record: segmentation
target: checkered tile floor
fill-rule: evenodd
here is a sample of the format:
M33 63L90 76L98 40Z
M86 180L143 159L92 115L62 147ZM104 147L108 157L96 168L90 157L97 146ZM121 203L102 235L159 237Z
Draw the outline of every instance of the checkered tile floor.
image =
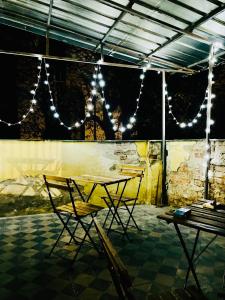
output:
M92 300L103 299L108 300L117 298L104 258L100 258L94 250L86 246L82 249L72 270L69 268L70 264L69 259L74 253L73 247L62 244L58 247L56 253L49 258L47 256L60 230L61 226L55 215L50 214L37 215L7 218L0 218L0 299L20 300L24 299L73 300L71 299ZM157 293L167 290L172 286L182 288L187 264L176 234L173 227L157 219L156 215L161 213L165 208L156 208L152 206L140 206L136 207L135 218L143 231L138 233L135 229L130 229L131 243L114 232L110 236L112 241L118 252L138 286L136 291L137 299L144 299L145 292ZM218 237L200 259L197 268L197 273L205 295L210 299L215 300L222 285L222 279L225 268L224 240ZM193 242L194 232L186 228L181 228L189 245ZM207 234L202 234L200 248L212 237ZM99 214L99 221L103 220L104 211Z

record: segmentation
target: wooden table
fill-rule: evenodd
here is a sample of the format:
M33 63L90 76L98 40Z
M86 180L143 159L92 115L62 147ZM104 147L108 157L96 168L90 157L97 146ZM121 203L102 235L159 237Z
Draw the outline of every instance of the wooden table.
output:
M123 176L113 177L99 176L84 174L86 175L77 176L73 177L75 184L79 182L88 183L93 184L92 188L87 198L88 199L84 199L84 195L80 192L80 195L84 201L89 201L97 186L102 186L109 200L109 202L105 201L105 202L111 213L112 217L109 227L107 229L107 234L109 233L112 227L114 220L116 220L118 224L122 227L124 235L128 238L126 230L118 212L119 204L120 200L116 206L110 194L108 187L112 185L118 184L122 184L122 188L120 193L119 196L119 200L121 199L123 195L128 181L134 177L132 176ZM78 190L79 192L80 191L79 187L77 186ZM106 224L106 222L103 223Z
M202 254L215 239L219 236L225 237L225 209L215 209L203 208L203 206L208 200L201 200L191 205L191 213L186 219L174 217L172 212L170 211L156 217L160 219L164 220L168 223L173 223L186 257L188 262L188 269L186 275L184 287L186 288L190 272L191 271L197 286L200 290L200 284L195 271L194 264ZM195 229L197 230L196 234L193 247L191 254L188 253L187 247L179 227L181 225ZM209 243L201 250L199 254L195 255L196 247L199 239L200 231L204 231L213 234L213 236Z

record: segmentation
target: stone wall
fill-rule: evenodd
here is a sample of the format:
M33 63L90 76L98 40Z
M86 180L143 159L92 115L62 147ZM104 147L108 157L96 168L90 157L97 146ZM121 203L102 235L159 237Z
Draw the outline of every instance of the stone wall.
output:
M125 164L145 165L145 173L140 193L139 203L161 205L161 182L162 178L161 145L160 141L133 141L121 142L117 141L97 142L46 141L32 141L0 140L0 216L38 213L52 210L43 184L42 174L53 174L71 177L83 174L89 174L116 177L119 173L119 165ZM185 206L203 197L204 191L204 166L205 144L204 140L184 140L180 141L167 141L168 154L167 161L167 180L169 204L173 206ZM210 171L209 198L225 203L225 141L215 139L211 144L212 157ZM135 194L138 184L138 180L133 180L129 186L127 192L130 196ZM98 187L92 200L100 204L103 191ZM83 190L87 195L92 185L84 185Z
M192 202L204 197L204 172L205 140L199 140L197 141L171 141L167 143L168 154L167 167L168 195L170 204L176 206L181 206L191 204ZM225 141L219 140L213 140L211 143L211 159L209 175L209 198L220 202L225 203L225 189L224 185L225 181Z

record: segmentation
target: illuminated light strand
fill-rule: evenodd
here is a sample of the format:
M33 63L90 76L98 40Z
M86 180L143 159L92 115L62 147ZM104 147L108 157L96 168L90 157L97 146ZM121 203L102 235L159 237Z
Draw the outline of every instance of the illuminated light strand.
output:
M149 66L145 67L142 68L142 72L140 76L141 82L139 91L138 96L136 100L136 108L134 112L129 119L129 122L125 125L122 124L122 121L119 127L118 124L118 119L113 118L113 114L111 110L110 109L110 105L107 101L105 97L104 90L105 83L101 69L100 64L98 64L98 68L97 70L98 72L97 77L99 85L101 89L101 101L104 105L106 111L110 121L111 122L113 131L119 131L123 133L127 130L128 130L132 129L136 122L136 117L139 107L140 100L142 93L143 88L144 86L143 81L144 83L145 73L146 71Z
M216 42L213 46L213 50L211 54L209 56L209 64L211 64L211 72L209 68L208 77L208 85L205 94L204 99L200 106L198 111L194 118L191 121L187 122L181 122L177 119L172 110L172 108L173 108L171 103L172 97L168 95L167 86L166 84L165 88L165 92L168 105L169 109L169 114L171 114L173 118L173 119L180 128L193 127L191 126L195 125L202 116L202 110L207 109L206 113L209 109L211 110L212 105L211 100L215 98L216 96L215 94L211 93L210 94L210 104L208 101L208 94L209 84L211 87L215 83L213 79L214 77L213 72L213 68L216 62L215 52L219 49L219 45L216 45ZM215 123L214 121L210 119L209 123L205 129L206 133L210 133L210 126L214 124Z
M48 62L47 64L44 58L44 63L46 78L44 81L44 84L47 85L49 94L50 96L49 101L50 99L50 111L51 111L54 118L58 120L59 124L69 130L73 130L72 129L81 127L86 121L90 116L91 118L91 112L92 112L94 107L92 102L94 95L95 97L94 90L96 89L92 89L92 95L88 100L86 104L86 108L85 117L86 118L75 121L72 125L66 125L62 120L60 116L60 114L55 103L50 86L49 79L50 74L49 72L49 68L50 66ZM97 83L96 82L94 74L93 76L94 80L93 82Z
M13 123L5 121L5 120L0 119L0 123L2 123L10 127L11 126L21 125L29 115L30 114L34 112L34 107L37 103L37 100L35 98L37 89L38 89L40 81L41 74L42 58L40 57L38 57L38 61L40 61L40 62L37 68L39 70L38 72L37 79L37 83L34 84L34 90L33 88L30 92L32 95L32 99L30 101L30 105L27 111L22 117L19 121Z
M203 167L205 168L205 173L207 178L211 178L212 176L212 172L213 171L209 170L210 165L211 153L209 136L210 136L211 127L215 122L211 118L211 113L212 101L216 96L212 93L212 89L214 82L213 68L216 62L215 52L218 50L218 46L214 43L211 48L210 54L209 57L209 66L208 71L209 69L208 76L208 92L209 90L207 101L207 119L205 133L206 131L206 142L205 149L206 147L206 152L203 163Z
M196 114L193 118L193 119L188 122L179 121L173 112L173 107L171 102L172 98L173 97L169 96L167 89L167 84L165 87L165 91L167 103L169 108L169 113L173 118L173 119L180 128L192 127L193 126L197 123L198 123L198 120L202 117L202 113L205 108L206 110L207 105L205 104L207 100L207 90L206 88L204 99L200 105L200 106L197 113Z

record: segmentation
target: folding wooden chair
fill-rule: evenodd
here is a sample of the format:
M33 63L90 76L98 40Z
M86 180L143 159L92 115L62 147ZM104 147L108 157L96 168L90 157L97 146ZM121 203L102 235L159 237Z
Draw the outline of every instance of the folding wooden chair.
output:
M112 278L117 293L120 300L131 300L140 299L135 297L135 285L133 284L133 280L130 276L126 268L105 232L101 225L99 223L95 217L94 222L99 238L101 244L106 258L108 263L108 268ZM175 289L154 295L147 292L143 300L145 299L154 300L207 300L203 293L194 286L190 286L185 289ZM149 281L148 285L151 283Z
M99 250L96 244L92 238L89 232L93 224L93 217L103 208L80 200L80 191L78 186L74 180L67 178L56 176L43 175L44 180L52 207L54 212L57 216L63 225L63 227L58 237L49 254L49 256L52 254L62 235L65 230L67 231L70 237L69 243L73 242L78 245L77 250L72 262L74 262L77 256L87 237L89 238L89 241L95 249L99 252ZM66 203L58 206L56 202L57 202L57 198L53 196L55 189L59 191L63 194ZM84 236L82 237L75 235L77 229L79 225L80 225L84 232ZM71 230L71 222L73 222L73 230ZM86 217L89 216L89 220L88 221Z
M138 230L140 230L133 216L133 212L137 202L140 190L141 184L144 174L145 167L132 165L121 165L120 168L119 174L125 176L131 176L135 179L136 178L138 178L138 182L137 189L136 193L132 196L124 196L120 197L120 195L119 190L120 186L118 182L115 194L111 194L111 197L115 205L116 209L116 210L121 209L125 209L128 213L128 218L125 224L124 225L126 232L129 226L134 226ZM104 228L111 212L111 210L109 210L104 222L103 226ZM104 201L110 204L108 200L109 200L107 196L103 196ZM111 228L114 217L113 215L113 218L111 222L110 227ZM131 225L130 222L132 220L134 225ZM128 186L127 189L129 188Z

